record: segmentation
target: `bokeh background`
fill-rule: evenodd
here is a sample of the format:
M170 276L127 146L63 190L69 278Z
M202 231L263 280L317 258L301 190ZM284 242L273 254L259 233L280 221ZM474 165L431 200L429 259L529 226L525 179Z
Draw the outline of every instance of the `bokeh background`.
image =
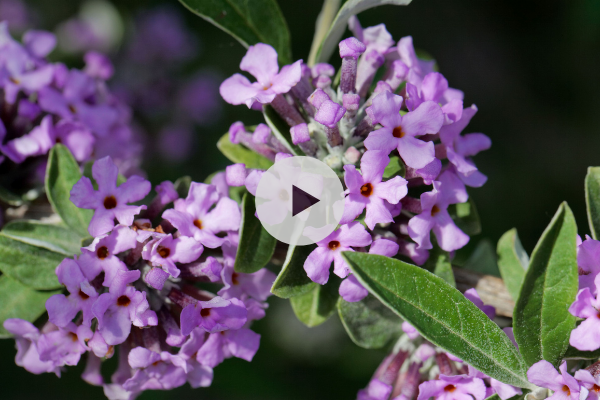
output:
M416 0L407 7L382 6L359 15L364 27L384 22L395 39L412 34L415 46L432 54L451 86L465 91L465 104L475 103L480 109L467 131L485 133L492 138L493 148L476 157L477 166L490 177L485 187L471 191L483 224L483 233L472 239L473 245L485 238L495 244L502 233L515 226L526 250L530 252L561 201L567 201L576 215L581 236L589 232L585 212L583 181L587 166L600 165L600 3L596 0L452 0ZM191 13L175 1L125 0L87 3L77 0L16 2L0 0L0 19L8 19L14 33L33 27L58 32L60 47L51 57L81 67L83 50L92 46L110 54L117 66L112 88L133 106L140 135L146 138L143 167L153 182L189 175L197 181L226 166L227 162L214 145L232 122L241 120L251 125L260 122L261 115L242 106L234 107L221 101L216 90L223 79L236 72L245 51L233 38ZM336 316L320 327L308 329L296 320L288 302L273 298L266 318L255 325L263 340L253 363L231 358L216 368L213 386L193 391L187 386L168 392L145 392L140 399L354 399L357 390L364 386L386 352L361 350L350 342ZM4 340L0 342L1 398L6 399L103 398L102 390L80 381L81 367L69 368L60 380L53 375L34 376L14 365L14 341ZM294 58L307 58L321 1L315 0L279 0L291 33ZM114 360L105 364L108 375L114 367Z

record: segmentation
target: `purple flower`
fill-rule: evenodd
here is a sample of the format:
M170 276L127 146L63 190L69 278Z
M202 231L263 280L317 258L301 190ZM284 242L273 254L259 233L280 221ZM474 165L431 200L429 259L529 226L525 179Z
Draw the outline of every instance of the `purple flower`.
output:
M245 104L250 108L255 101L264 104L269 104L277 95L286 93L300 81L302 72L302 60L297 61L293 64L284 66L280 72L277 60L277 53L270 45L259 43L254 46L250 46L240 65L240 69L249 73L256 78L257 82L251 83L247 78L240 74L235 74L223 82L220 87L220 94L226 102L234 105Z
M483 380L465 375L447 376L440 374L438 379L427 381L419 385L419 394L416 400L426 400L433 397L437 400L459 400L470 399L472 395L475 400L483 400L486 395L486 388Z
M486 388L487 392L485 397L488 397L495 393L503 400L507 400L517 395L522 394L522 390L518 388L508 384L503 383L492 378L481 372L469 365L468 366L468 375L476 378L485 379L489 379L489 385L491 386Z
M98 297L96 290L90 284L81 271L77 261L67 258L56 267L56 274L60 283L66 286L70 294L66 296L62 294L55 294L46 301L46 308L48 312L50 322L59 327L65 327L73 320L79 311L82 311L83 324L89 327L94 317L92 310L92 305Z
M410 219L408 226L408 232L410 237L418 244L419 248L426 249L433 249L430 239L430 232L432 229L436 236L438 243L443 250L448 251L453 251L462 247L468 243L469 237L457 227L451 218L447 210L449 205L464 202L468 200L468 195L464 186L455 174L449 171L446 171L439 176L438 181L433 182L434 190L421 194L421 206L422 212Z
M41 361L39 355L38 346L37 344L41 334L37 328L29 322L24 320L11 318L4 321L3 325L6 330L15 336L17 352L15 359L15 364L22 367L34 374L39 374L47 372L53 372L60 378L61 368L51 361Z
M184 369L185 361L180 358L165 351L158 353L142 347L136 347L129 352L128 359L130 367L135 370L134 375L123 384L123 388L128 391L133 392L148 390L169 390L184 385L186 381L186 373Z
M578 292L576 299L570 306L569 311L574 316L585 319L582 323L577 326L571 333L570 338L570 344L580 350L589 351L597 350L600 346L600 302L598 298L594 297L590 289L587 287ZM596 294L600 285L600 274L595 277Z
M84 71L92 77L97 78L103 80L107 80L111 78L114 73L114 68L109 58L105 55L99 52L95 51L90 51L85 54L84 59L85 63L85 67Z
M356 302L361 300L367 296L368 292L357 279L354 275L349 275L341 284L339 290L339 294L345 301L352 302ZM372 242L369 250L369 254L376 254L388 257L393 257L398 253L399 245L395 242L391 240L381 238Z
M346 251L353 251L352 247L364 247L369 245L372 241L371 235L366 230L359 222L354 222L342 226L324 239L317 243L318 247L311 252L304 263L304 268L309 278L314 281L322 285L328 282L329 274L329 269L333 261L334 264L334 273L344 279L350 271L348 266L342 257L341 252Z
M581 386L577 380L567 372L567 365L564 361L560 366L560 375L556 370L551 363L545 360L541 360L530 367L527 373L528 380L535 385L555 391L553 395L548 397L548 399L559 400L580 400L580 394L582 399L587 398L587 389Z
M222 269L221 275L224 286L217 294L225 299L238 298L242 298L245 294L259 301L265 301L271 294L270 289L276 277L274 273L264 268L254 273L248 274L235 272L233 266L226 266Z
M592 294L597 295L597 289L594 282L600 271L600 241L594 240L587 236L586 235L586 240L581 243L578 247L577 262L579 269L579 289L589 288Z
M389 397L392 391L392 386L381 381L377 379L372 379L369 383L368 387L359 391L357 395L357 400L388 400Z
M241 213L238 205L235 201L225 197L220 198L215 186L201 183L192 182L186 199L179 199L174 202L174 209L166 210L163 214L163 218L169 221L184 236L192 237L207 247L212 248L220 247L224 239L216 236L216 233L238 229L241 221Z
M600 376L594 377L589 371L585 369L580 370L576 371L574 376L577 381L587 390L589 394L587 399L592 400L597 400L600 396L599 397L600 380Z
M52 361L56 366L71 365L69 366L77 365L82 354L89 350L85 342L91 338L93 334L89 327L83 325L77 326L71 322L63 328L42 334L37 342L40 360L44 361Z
M78 263L86 279L90 281L97 277L100 272L104 271L105 275L103 285L109 287L116 274L120 271L127 272L127 266L116 255L135 247L137 234L127 226L121 225L117 225L110 234L97 237L90 245L81 249L82 253L79 257Z
M420 337L420 335L414 326L413 326L409 323L405 321L403 321L401 326L404 333L412 340L416 339L416 338Z
M435 157L434 143L419 140L414 136L437 133L442 126L444 120L443 113L439 105L430 101L424 102L414 110L402 116L399 113L402 103L402 97L385 91L375 96L371 109L375 122L379 123L384 127L370 133L364 143L369 150L383 150L388 153L396 148L407 166L417 169L422 168L434 161Z
M175 239L169 234L153 241L147 244L144 248L143 257L155 266L160 266L173 277L177 278L181 272L175 264L176 262L189 263L197 260L204 250L203 246L193 238L184 236L179 237Z
M195 328L199 326L208 332L213 333L231 329L239 329L247 322L247 311L245 306L239 299L235 298L227 300L217 296L209 301L199 301L194 304L187 305L183 310L180 317L180 323L182 335L187 335Z
M95 212L87 231L95 237L111 231L114 226L114 220L117 219L121 224L129 226L133 223L134 216L147 206L131 206L126 203L140 201L151 191L151 183L138 176L132 176L125 182L117 187L118 169L111 157L107 156L93 163L92 174L98 185L98 191L94 190L90 179L84 176L74 185L71 191L71 200L77 207L87 209L94 209Z
M52 116L49 115L44 117L39 126L35 127L27 134L9 141L4 145L0 145L0 150L15 163L20 163L29 157L43 155L47 153L50 148L54 145L56 133L52 123ZM7 131L1 127L3 136Z
M188 340L182 345L178 356L185 360L186 364L186 370L187 380L192 388L206 387L211 385L213 377L213 371L211 367L203 364L198 361L198 354L200 349L205 342L205 332L200 328L196 328L191 332Z
M407 194L407 181L401 177L397 176L392 179L382 182L384 171L389 161L386 152L369 150L362 156L361 163L362 176L353 165L344 165L345 181L347 188L346 193L349 195L345 198L344 211L340 224L345 224L352 221L366 209L365 223L372 231L377 223L393 222L393 218L385 203L396 204Z
M406 101L407 107L411 111L415 109L421 104L426 101L433 101L442 104L442 108L445 118L445 125L450 124L457 121L461 118L463 110L463 100L455 97L450 100L445 99L447 92L450 91L447 80L439 72L431 72L424 77L419 88L411 83L407 83L406 89L408 97Z
M61 120L55 127L55 137L53 138L53 142L59 142L65 145L70 150L77 161L82 162L86 161L91 158L96 140L91 131L80 122Z
M109 292L101 295L92 306L92 310L98 321L98 329L108 345L116 345L124 342L127 338L131 330L131 324L140 327L157 325L157 317L155 312L149 309L149 305L146 299L146 292L140 292L127 284L138 280L140 276L140 270L124 272L120 271L111 284Z
M477 109L474 105L463 110L461 118L457 121L441 128L439 133L442 144L445 146L446 156L455 169L457 174L466 185L474 187L481 187L488 178L479 171L469 157L478 153L491 147L491 140L485 135L481 133L472 133L461 136L460 134L468 124L477 111Z
M259 347L260 341L260 335L247 328L223 331L215 333L211 333L206 341L198 351L197 356L197 361L204 365L213 368L222 362L225 358L235 357L250 361L252 360Z
M407 36L400 39L397 44L397 52L401 60L408 68L406 79L409 83L418 84L421 78L430 73L434 70L435 61L433 60L427 61L419 59L416 54L413 44L412 36Z

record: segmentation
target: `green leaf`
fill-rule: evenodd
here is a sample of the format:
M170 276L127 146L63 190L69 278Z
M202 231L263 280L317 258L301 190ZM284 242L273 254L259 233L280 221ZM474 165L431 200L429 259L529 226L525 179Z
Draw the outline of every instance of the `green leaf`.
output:
M481 231L481 225L478 213L474 202L470 196L469 199L466 203L453 204L448 207L448 211L458 227L465 233L470 236L479 234Z
M486 400L501 400L501 398L497 395L499 394L494 394L490 396L485 399Z
M275 136L285 147L289 149L292 154L296 156L304 156L305 154L300 148L299 146L293 144L290 131L290 127L270 105L265 105L263 108L263 113L265 120Z
M265 230L260 221L255 215L255 198L250 193L246 193L243 198L241 207L242 211L242 220L240 228L240 238L234 268L236 272L247 273L252 273L257 271L264 267L270 260L274 252L277 240L273 237Z
M317 247L316 245L298 246L289 246L284 264L271 289L272 293L281 298L288 298L305 294L313 289L317 284L310 280L304 269L304 263L309 254Z
M337 301L339 296L338 291L342 279L331 273L328 282L324 285L320 285L315 283L313 289L302 295L292 297L290 300L293 310L299 320L309 327L314 327L319 325L326 321L335 311Z
M290 35L286 22L276 1L272 0L179 0L191 11L234 37L246 48L257 43L265 43L274 47L279 56L279 62L283 65L291 62L291 54Z
M443 250L435 243L433 250L430 250L430 255L423 267L429 271L440 277L449 284L456 288L456 283L450 259L449 253Z
M569 359L595 360L600 358L600 349L593 351L582 351L575 348L570 345L565 353L564 358Z
M18 220L11 222L4 226L1 233L10 238L38 247L44 248L48 250L68 256L72 256L75 254L79 254L82 242L81 236L71 229L63 226L47 224L32 220Z
M324 0L322 9L317 18L315 31L308 59L308 66L312 67L316 62L317 52L319 51L321 44L327 33L340 7L341 0Z
M16 194L10 191L2 186L0 186L0 200L8 204L8 205L16 207L21 206L24 202L22 198Z
M174 188L177 192L179 197L185 199L188 195L189 189L191 185L192 180L190 176L185 176L178 178L174 183Z
M61 286L55 274L55 269L61 261L65 258L65 254L61 254L12 239L0 233L0 270L5 274L19 281L26 286L39 290L47 290L59 288Z
M395 259L377 255L355 252L343 252L343 256L359 281L383 303L416 328L424 338L468 363L482 372L502 382L521 387L533 387L527 380L525 363L514 345L502 330L462 294L439 277L422 268Z
M48 298L55 294L60 293L60 291L40 292L25 286L18 281L6 275L0 276L0 304L3 304L0 308L0 338L6 338L11 337L10 333L4 329L3 324L6 319L13 318L18 318L33 322L46 311L45 307L45 303Z
M576 259L577 252L576 247L577 226L571 210L566 203L562 203L557 212L539 240L533 252L514 311L513 325L515 337L522 355L530 366L543 359L558 367L569 345L570 334L575 325L575 317L567 311L578 291L578 271Z
M348 20L354 15L371 8L382 5L408 5L412 0L347 0L337 14L322 42L315 58L317 62L327 62L333 53L337 48L340 40L346 30Z
M48 158L48 162L46 174L45 184L47 196L54 209L66 224L74 230L82 237L87 237L89 234L87 229L93 214L92 210L81 209L75 206L70 200L70 192L73 186L82 176L79 166L69 150L63 144L56 144L50 151Z
M497 246L498 266L503 280L506 286L508 291L516 302L519 295L524 277L529 264L529 258L522 246L517 234L517 230L514 228L505 233L500 239Z
M585 193L587 212L588 220L592 236L596 241L600 236L600 167L589 167L585 180Z
M234 163L241 163L245 164L247 168L260 169L266 170L272 166L273 162L267 158L247 148L240 144L233 144L229 139L229 133L225 133L217 143L217 147L228 159Z
M490 240L484 239L479 241L475 249L465 263L464 268L480 273L489 275L500 276L496 258L496 252L493 245Z
M362 300L357 302L347 302L340 297L338 304L338 312L343 325L352 341L361 347L369 349L375 349L383 347L399 336L402 331L401 326L402 321L399 317L372 295L369 295Z
M384 171L383 178L385 179L389 179L399 175L399 176L404 177L406 172L404 164L400 158L396 156L391 156L389 162Z

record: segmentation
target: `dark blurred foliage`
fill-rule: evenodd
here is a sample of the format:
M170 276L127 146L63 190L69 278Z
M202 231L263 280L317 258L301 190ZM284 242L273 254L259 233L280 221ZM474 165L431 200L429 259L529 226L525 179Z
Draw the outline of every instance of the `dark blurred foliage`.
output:
M543 1L416 0L407 7L384 6L359 15L364 27L384 22L395 39L412 34L415 46L433 55L451 86L465 91L465 105L476 104L480 110L466 131L487 133L493 141L492 149L477 156L475 160L480 170L488 175L489 181L483 188L471 190L482 220L483 233L471 240L475 243L485 237L495 243L503 232L515 226L529 254L562 200L567 201L575 213L581 236L589 232L586 220L583 183L587 166L600 165L600 44L600 2L595 0ZM231 359L216 368L213 387L191 391L188 386L169 392L146 392L141 399L193 398L220 399L353 399L357 390L365 385L385 352L359 349L350 342L335 316L323 326L309 330L296 321L288 302L274 298L266 319L257 323L256 328L263 335L261 347L252 363ZM61 380L51 375L33 376L12 363L14 341L4 340L0 342L2 387L0 397L9 399L70 398L103 398L101 389L91 387L79 380L82 367L68 369ZM260 114L239 106L226 105L218 124L199 130L193 158L182 165L164 166L153 157L147 157L145 166L153 183L187 174L198 180L227 165L227 160L216 150L215 143L233 121L241 120L251 125L261 121ZM203 46L197 67L217 70L224 77L234 74L245 51L233 38L174 3L184 14L189 27L197 31ZM322 4L316 0L287 0L279 2L291 30L294 57L306 59L312 41L314 22ZM76 0L53 2L39 0L30 2L42 17L42 28L49 28L74 14L80 5ZM162 2L157 1L119 0L115 5L127 18Z

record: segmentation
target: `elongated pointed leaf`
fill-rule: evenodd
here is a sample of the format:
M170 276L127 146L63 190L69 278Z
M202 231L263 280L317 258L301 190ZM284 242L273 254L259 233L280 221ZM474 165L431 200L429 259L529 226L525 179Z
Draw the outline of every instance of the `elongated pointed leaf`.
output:
M68 256L72 256L80 253L80 249L82 245L82 240L81 236L71 229L66 227L55 225L41 223L33 220L17 220L9 223L3 227L2 234L8 237L34 246L39 247Z
M241 163L245 164L247 168L262 169L269 169L273 164L273 162L267 158L247 148L240 144L233 144L229 139L229 133L225 133L217 143L217 147L228 159L234 163Z
M515 337L522 355L530 366L543 359L558 366L568 348L570 334L575 325L575 317L567 311L578 291L578 276L576 242L577 229L574 217L567 204L563 203L542 235L533 251L514 312L513 326Z
M585 192L587 211L588 222L592 236L596 241L600 236L600 167L589 167L585 180Z
M341 0L324 0L322 9L317 18L315 26L315 32L308 59L308 66L314 66L317 54L324 39L327 34L332 23L340 7Z
M194 13L223 30L235 38L246 48L257 43L264 43L272 45L278 53L280 64L287 64L291 62L291 49L289 32L286 22L276 1L272 0L180 0L182 4Z
M265 120L275 136L285 147L289 149L292 154L298 156L304 156L305 154L298 145L294 145L291 138L290 127L270 105L266 105L263 109L263 113Z
M368 9L382 5L408 5L412 0L347 0L337 14L322 42L316 56L316 62L327 62L337 48L338 44L346 29L348 21L350 17Z
M55 289L61 286L55 274L55 269L61 261L65 258L65 254L60 254L43 248L24 243L24 242L12 239L0 233L0 271L23 284L34 289L45 290Z
M319 325L326 321L334 313L339 296L338 291L341 283L341 279L335 275L331 274L328 282L324 285L314 284L313 289L302 295L292 297L290 300L294 312L299 320L309 327L314 327Z
M384 179L390 179L396 176L405 177L406 169L404 164L400 158L396 156L391 156L389 162L384 171L383 176Z
M436 244L430 252L430 256L426 263L422 267L442 278L446 282L456 288L456 283L449 254L443 250Z
M582 351L575 348L571 346L569 346L563 358L570 359L595 360L600 359L600 349L593 351Z
M518 351L503 331L480 310L457 290L448 284L441 278L421 268L387 257L356 252L343 252L344 257L360 282L384 304L416 328L422 336L433 343L463 360L484 373L502 382L521 387L533 387L527 380L525 363Z
M464 268L487 275L500 276L500 274L496 257L496 252L492 243L489 239L483 239L478 242L476 248L464 264Z
M45 312L45 302L51 296L61 291L47 291L43 292L37 291L24 285L18 281L6 275L0 276L0 311L0 338L6 338L12 335L4 329L3 323L6 319L13 318L20 318L32 322Z
M70 227L82 237L90 236L87 229L93 213L92 210L81 209L76 207L70 200L70 192L73 186L82 176L79 166L69 150L63 144L56 144L49 152L45 183L47 196L54 209L59 215L66 225Z
M298 246L289 246L284 264L271 289L272 293L281 298L290 298L296 296L302 295L312 290L317 284L310 280L304 269L304 263L309 254L316 248L316 245Z
M358 302L347 302L340 297L338 304L338 312L343 325L352 341L362 348L373 349L382 348L399 336L402 331L401 326L402 320L393 312L372 295L369 294L366 298Z
M529 258L521 244L517 234L517 230L513 228L505 233L500 239L497 246L498 264L500 272L508 291L516 302L519 295L524 277L529 264Z
M264 267L270 260L274 252L277 240L266 231L259 220L255 215L255 198L250 193L246 193L243 198L241 207L242 209L242 220L240 228L240 235L239 244L234 267L235 271L245 273L252 273L257 271Z

